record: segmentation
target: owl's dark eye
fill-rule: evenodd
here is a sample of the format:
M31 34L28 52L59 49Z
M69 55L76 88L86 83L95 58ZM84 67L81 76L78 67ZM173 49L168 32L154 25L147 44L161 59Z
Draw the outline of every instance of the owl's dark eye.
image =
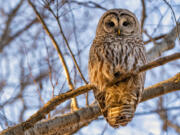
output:
M126 26L130 25L130 23L126 21L124 23L123 21L123 26L128 27Z
M114 22L111 21L107 23L108 26L113 27L115 25Z

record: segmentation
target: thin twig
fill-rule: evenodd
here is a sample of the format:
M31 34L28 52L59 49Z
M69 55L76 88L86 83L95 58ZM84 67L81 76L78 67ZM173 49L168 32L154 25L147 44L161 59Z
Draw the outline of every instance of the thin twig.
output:
M141 0L142 5L142 9L141 20L141 34L143 31L143 29L146 17L147 17L146 13L146 9L145 2L144 0Z
M168 6L171 10L173 15L173 17L175 21L177 27L176 28L177 32L177 36L179 40L180 43L180 38L179 34L180 35L179 30L178 26L179 28L178 24L175 13L172 7L167 1L168 0L163 0Z
M165 34L161 34L163 35L160 35L156 37L152 37L148 40L143 42L145 43L143 44L147 44L153 41L155 41L163 38L167 35Z
M9 43L11 43L15 38L19 36L24 32L30 28L31 28L31 26L37 22L37 19L36 18L31 21L31 22L26 25L21 29L15 33L14 34L10 33L13 35L10 35L9 30L11 23L12 22L14 17L15 17L16 13L20 8L20 6L23 4L21 3L25 0L21 0L20 2L15 9L13 9L11 13L10 13L6 22L6 25L2 35L0 39L0 45L1 43L0 48L0 52L2 52L5 46L9 45Z
M58 45L58 44L53 35L50 31L45 23L45 22L41 16L40 15L35 6L31 1L32 0L28 0L29 5L31 6L40 22L42 25L46 33L47 33L51 40L53 45L54 45L55 48L58 53L59 59L60 59L62 64L65 71L66 78L69 86L71 88L69 89L74 89L74 87L71 80L68 68L67 69L67 65L65 61L62 53ZM75 98L73 98L72 101L74 107L72 108L77 109L78 109L78 107L77 102Z
M109 10L107 9L104 7L103 7L99 4L95 2L91 1L85 2L81 2L73 0L66 0L65 2L69 3L73 3L84 6L90 8L97 8L101 9L105 11Z
M80 76L85 83L88 84L88 83L85 79L78 65L74 55L71 49L66 37L64 33L62 28L61 23L58 16L56 16L52 9L50 7L48 8L51 13L52 13L58 24L60 30L60 34L61 33L63 38L70 53L76 67L80 75Z
M7 36L9 33L10 26L13 20L17 14L18 11L22 5L24 1L25 0L21 0L11 12L9 13L8 18L5 24L6 24L5 28L2 35L2 39L3 39L7 38Z
M143 66L142 66L138 69L140 70L135 73L138 74L142 72L144 72L153 68L157 67L161 65L163 65L171 61L173 61L177 59L180 59L180 53L176 53L174 54L160 58ZM128 74L127 74L117 79L115 79L108 84L107 87L110 87L116 83L120 82L125 79L130 77L134 74L130 73Z
M77 62L73 53L71 49L67 39L64 33L60 20L58 15L57 13L57 16L51 8L49 3L48 6L49 4L48 8L49 10L52 14L56 20L58 24L60 32L63 38L70 53L74 63L80 75L80 76L85 83L85 84L89 84L88 83L82 73ZM87 101L87 97L86 100L86 106L88 102ZM87 96L88 98L88 94L87 92ZM73 101L72 104L74 104ZM75 105L77 104L76 102ZM76 108L77 110L77 105Z
M154 45L156 45L156 41L150 36L146 30L143 31L145 35L149 38L150 41L154 43Z
M162 110L164 111L156 113L159 114L161 120L163 120L162 127L163 130L167 132L168 132L168 123L167 125L168 117L167 112L164 108L164 101L163 97L160 97L158 101L157 107Z
M160 58L143 66L139 68L139 73L142 72L147 71L145 70L150 70L151 69L165 64L171 61L173 61L177 59L180 59L180 53L176 53L174 54Z
M40 99L41 103L44 104L44 101L42 97L41 92L40 90L37 82L33 76L31 67L29 62L28 55L26 48L26 46L24 50L25 52L24 53L26 57L27 61L27 65L30 73L30 76L33 81L33 82L35 85L37 89L36 89Z

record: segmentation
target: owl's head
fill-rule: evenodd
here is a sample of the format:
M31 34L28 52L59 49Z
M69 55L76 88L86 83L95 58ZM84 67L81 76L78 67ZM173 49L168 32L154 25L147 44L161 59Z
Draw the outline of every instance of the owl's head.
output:
M127 36L140 34L140 28L139 23L136 17L133 13L128 10L124 9L111 9L104 13L99 22L98 25L96 32L96 36L104 35L109 34L115 34L119 36Z

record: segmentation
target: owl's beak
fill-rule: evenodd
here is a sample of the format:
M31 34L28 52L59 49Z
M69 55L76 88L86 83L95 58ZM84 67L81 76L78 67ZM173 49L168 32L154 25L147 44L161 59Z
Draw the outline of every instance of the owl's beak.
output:
M121 32L119 28L117 31L118 36L119 34L119 37Z

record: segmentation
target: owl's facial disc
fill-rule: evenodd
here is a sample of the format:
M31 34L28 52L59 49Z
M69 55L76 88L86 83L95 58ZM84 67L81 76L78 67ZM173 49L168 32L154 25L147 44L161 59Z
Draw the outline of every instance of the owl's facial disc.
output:
M96 32L96 35L100 36L101 35L106 35L113 34L115 36L125 36L140 35L140 27L137 19L135 15L131 12L127 10L123 9L112 9L104 13L99 22L98 25Z
M123 15L120 16L119 23L119 28L121 32L121 35L133 35L137 30L136 24L137 26L135 19L131 16L123 14Z
M104 25L104 31L107 33L114 33L115 31L118 27L118 19L116 15L115 14L111 14L105 17L103 23L104 23L103 27Z

